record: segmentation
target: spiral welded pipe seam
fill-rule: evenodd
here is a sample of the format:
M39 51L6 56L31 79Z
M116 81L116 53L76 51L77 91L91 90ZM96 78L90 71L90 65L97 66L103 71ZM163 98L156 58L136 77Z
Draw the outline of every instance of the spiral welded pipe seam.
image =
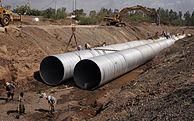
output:
M115 52L116 51L108 51L98 50L99 49L119 50L122 50L139 46L146 44L152 43L156 41L162 40L165 38L161 38L157 40L142 40L134 41L123 43L105 46L106 47L98 47L90 50L86 50L71 52L66 53L62 54L48 56L42 60L41 64L40 65L40 75L42 79L46 84L54 86L57 85L70 78L73 77L73 71L75 66L80 60L87 59L98 56L104 55ZM97 50L95 50L96 48Z
M74 79L76 83L80 88L85 89L92 89L100 86L121 75L141 65L155 57L161 50L170 46L176 41L180 39L184 38L184 36L180 36L178 37L174 37L169 39L157 41L156 42L132 48L109 54L92 58L83 60L79 62L76 66L74 70ZM87 67L88 64L91 67Z

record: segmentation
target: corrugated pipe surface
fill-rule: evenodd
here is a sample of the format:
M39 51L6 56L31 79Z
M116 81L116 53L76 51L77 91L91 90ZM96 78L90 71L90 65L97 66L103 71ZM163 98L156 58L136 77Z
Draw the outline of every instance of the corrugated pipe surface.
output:
M169 39L162 40L152 43L128 49L113 53L88 59L82 60L75 66L74 73L74 79L77 85L78 86L83 89L92 89L100 86L121 75L141 65L155 57L161 50L168 47L172 45L176 40L184 38L184 36L175 37L175 36Z
M80 60L87 59L98 56L104 55L115 52L116 51L104 51L100 49L117 50L122 50L135 47L138 46L150 43L152 43L155 41L163 40L165 38L161 38L157 40L145 40L133 41L125 43L111 45L103 47L100 47L89 50L78 51L55 55L49 56L43 59L40 65L40 75L42 79L46 84L51 85L57 85L61 83L65 80L70 78L73 77L73 71L75 66Z

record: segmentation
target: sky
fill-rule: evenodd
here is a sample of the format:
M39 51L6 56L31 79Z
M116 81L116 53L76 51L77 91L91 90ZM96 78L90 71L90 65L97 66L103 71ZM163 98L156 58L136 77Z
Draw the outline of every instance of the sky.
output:
M102 7L106 8L110 8L114 9L116 8L120 10L123 8L132 6L141 5L146 7L155 8L159 8L159 7L167 9L171 9L177 11L181 11L185 13L187 11L193 12L194 10L194 0L76 0L76 8L79 9L83 8L86 13L89 13L89 11L94 10L95 10L99 11ZM57 8L59 8L63 7L67 8L67 12L72 12L73 8L73 1L75 0L29 0L30 4L30 7L33 8L41 10L44 9L51 7L55 8L55 1L57 1ZM26 4L28 0L2 0L2 3L5 5L11 5L13 9L14 8L17 6Z

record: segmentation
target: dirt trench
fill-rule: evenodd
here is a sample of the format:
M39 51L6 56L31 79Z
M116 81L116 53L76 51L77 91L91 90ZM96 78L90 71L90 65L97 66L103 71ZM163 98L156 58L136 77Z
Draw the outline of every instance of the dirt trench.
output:
M146 84L148 80L152 80L155 76L151 77L147 79L145 73L149 70L150 76L152 73L152 69L157 68L151 66L158 65L162 65L168 56L170 61L174 60L176 57L169 55L173 52L167 50L151 62L115 80L108 84L103 86L96 90L92 91L81 90L75 86L73 80L68 80L63 84L57 87L51 87L46 85L40 81L39 73L38 73L41 60L48 55L64 53L68 41L71 35L71 26L47 25L48 26L29 25L22 28L12 25L12 32L6 34L4 33L0 33L1 36L0 41L0 67L1 71L0 78L0 97L6 97L3 84L8 81L13 83L17 86L16 95L22 90L24 90L26 95L26 115L22 116L20 120L80 120L85 119L91 120L108 119L106 118L117 120L112 116L118 114L119 119L127 119L129 114L128 109L124 112L118 113L120 109L120 105L127 103L129 101L129 105L133 105L143 95L135 94L127 91L122 91L125 87L126 83L136 91L141 87L147 86ZM178 27L160 26L160 27L153 25L140 24L138 25L132 25L120 28L116 27L88 26L78 26L75 34L76 34L79 44L83 46L85 42L89 42L93 47L98 46L105 42L108 44L120 43L140 39L147 39L147 32L149 31L153 36L157 30L160 34L164 30L173 33L182 32L183 29ZM48 104L43 100L39 100L37 91L41 89L47 92L49 95L54 95L58 100L55 116L51 116L47 113L48 109ZM13 102L5 103L3 98L1 98L0 103L0 120L15 120L15 113L7 115L7 112L16 108L17 104L17 98ZM182 41L182 44L177 44L183 49L190 47L191 42L186 40ZM133 85L139 85L140 81L135 81L142 78L146 82L136 89ZM69 51L76 50L76 45L72 41ZM180 50L177 46L170 48L179 54ZM164 75L161 68L161 72L153 73L155 75L159 73L161 74L160 79L162 80ZM116 97L119 99L125 98L120 102L114 102ZM168 86L169 82L167 80L163 87ZM151 96L156 94L153 90L153 95L150 91ZM114 112L115 107L118 111ZM187 32L193 31L188 29ZM187 69L191 69L190 65ZM119 106L114 105L118 103ZM130 96L130 99L126 98ZM148 116L147 119L151 119Z

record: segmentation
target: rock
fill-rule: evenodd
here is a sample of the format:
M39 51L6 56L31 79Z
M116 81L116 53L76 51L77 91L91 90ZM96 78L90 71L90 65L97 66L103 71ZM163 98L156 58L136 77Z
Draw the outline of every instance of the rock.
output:
M5 28L4 27L0 27L0 33L5 33Z
M6 26L4 30L5 30L6 34L7 33L12 31L12 28L11 28L7 26Z

